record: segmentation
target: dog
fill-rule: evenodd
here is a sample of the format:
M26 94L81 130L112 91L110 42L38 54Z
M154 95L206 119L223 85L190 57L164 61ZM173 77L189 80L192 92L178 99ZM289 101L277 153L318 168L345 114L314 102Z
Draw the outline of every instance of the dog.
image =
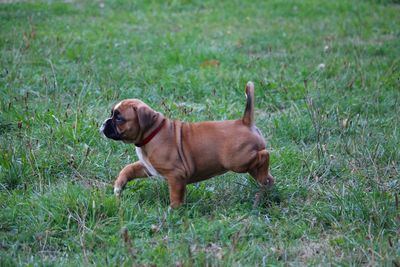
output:
M123 168L114 183L114 193L119 197L128 181L138 178L143 178L153 176L159 176L164 177L168 184L170 201L170 207L177 208L183 204L187 184L202 181L229 171L240 173L249 173L263 188L274 185L274 178L269 172L269 154L266 148L264 139L259 129L254 124L254 85L251 81L246 84L246 96L247 100L244 115L241 119L236 120L214 121L191 123L182 122L178 120L170 120L160 113L155 111L139 99L127 99L120 102L112 108L110 117L101 126L100 131L108 138L136 146L136 151L139 161L130 164ZM255 204L261 195L257 194Z

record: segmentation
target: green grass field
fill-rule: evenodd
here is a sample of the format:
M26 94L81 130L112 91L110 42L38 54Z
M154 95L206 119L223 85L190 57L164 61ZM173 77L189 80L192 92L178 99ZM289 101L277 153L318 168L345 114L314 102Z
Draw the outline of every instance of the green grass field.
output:
M142 266L210 266L335 265L400 266L399 212L400 168L400 7L399 1L293 1L129 1L71 1L0 3L0 266L75 266L79 265ZM256 124L264 133L271 156L271 168L277 182L256 208L251 208L258 185L246 174L227 174L189 186L185 205L177 210L170 210L167 184L162 180L146 179L130 182L119 201L112 194L112 183L121 168L137 159L134 147L102 138L98 130L113 104L124 98L139 98L168 117L188 121L235 119L241 117L245 106L244 88L249 79L256 83Z

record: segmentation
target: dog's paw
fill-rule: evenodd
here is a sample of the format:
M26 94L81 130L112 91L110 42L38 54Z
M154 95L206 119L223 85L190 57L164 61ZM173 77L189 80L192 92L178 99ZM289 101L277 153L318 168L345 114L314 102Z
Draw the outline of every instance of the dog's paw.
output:
M122 188L120 187L114 187L114 195L118 197L120 197L120 196L122 192Z
M268 174L267 180L268 179L267 185L270 187L272 187L273 186L275 182L274 181L274 177L272 175Z

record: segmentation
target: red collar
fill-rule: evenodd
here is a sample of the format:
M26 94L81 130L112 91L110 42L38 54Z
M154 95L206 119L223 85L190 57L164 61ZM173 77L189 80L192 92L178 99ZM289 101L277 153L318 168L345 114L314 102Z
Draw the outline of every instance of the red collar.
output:
M160 125L147 137L140 143L134 145L137 147L141 147L145 145L151 141L155 136L162 128L165 122L165 118L164 118Z

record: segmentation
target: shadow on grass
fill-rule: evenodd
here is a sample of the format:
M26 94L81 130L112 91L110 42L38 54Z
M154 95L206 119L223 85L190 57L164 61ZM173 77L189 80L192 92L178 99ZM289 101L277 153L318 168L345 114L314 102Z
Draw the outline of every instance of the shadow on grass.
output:
M268 210L269 207L280 205L284 196L283 190L280 190L279 185L275 185L265 190L258 204L253 208L256 194L260 191L260 187L255 181L250 178L244 178L240 176L237 178L233 177L223 177L226 181L221 181L221 177L216 177L206 181L194 184L188 185L187 188L185 203L179 210L185 210L189 211L197 216L210 216L217 211L230 212L228 210L246 212L251 212L255 210ZM169 209L169 192L167 182L160 180L136 180L128 184L125 189L123 194L122 199L140 207L149 207L163 209ZM190 214L186 214L190 217Z

